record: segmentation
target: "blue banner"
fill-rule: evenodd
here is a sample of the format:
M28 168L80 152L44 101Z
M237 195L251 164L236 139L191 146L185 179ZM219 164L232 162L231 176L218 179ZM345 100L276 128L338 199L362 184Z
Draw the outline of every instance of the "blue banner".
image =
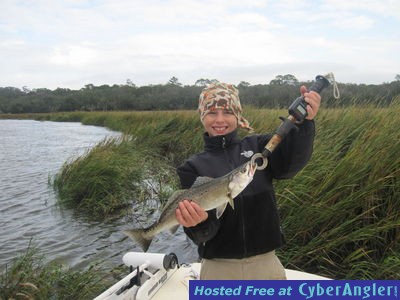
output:
M389 300L400 299L400 281L396 280L190 280L189 285L189 300L212 299L256 300L263 299L278 299L282 300L287 299L317 300L336 299L362 300L366 299L381 300Z

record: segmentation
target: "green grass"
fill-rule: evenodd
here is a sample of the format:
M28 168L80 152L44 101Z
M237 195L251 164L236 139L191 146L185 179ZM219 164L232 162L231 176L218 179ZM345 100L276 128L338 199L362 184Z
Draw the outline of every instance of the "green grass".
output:
M107 139L100 143L84 155L64 164L59 174L57 174L54 180L53 185L59 196L59 204L66 207L73 208L81 212L86 212L91 215L107 216L120 209L126 207L131 203L131 199L136 189L135 182L140 181L142 175L141 171L142 163L134 153L131 147L129 138L124 137L120 139Z
M40 255L36 247L29 245L25 253L19 255L13 261L0 275L0 299L8 300L9 299L69 299L92 299L103 291L105 286L111 285L111 281L105 279L101 274L105 271L100 271L99 267L90 267L86 270L82 271L74 271L65 266L54 262L44 263L44 257Z
M371 106L321 110L316 120L317 132L312 159L305 169L293 179L277 182L277 195L287 240L287 245L279 253L287 267L304 270L325 275L333 278L396 279L400 276L400 257L398 241L400 229L400 188L399 184L400 162L400 135L398 130L400 126L399 105L395 104L388 108L377 108ZM125 132L134 138L135 143L148 151L149 157L161 157L169 165L176 166L191 154L200 151L202 147L201 133L202 129L196 112L132 112L81 114L83 123L105 126ZM246 116L252 123L257 132L272 132L280 123L278 115L285 115L287 111L265 110L247 108Z
M316 119L317 131L313 156L307 167L292 179L276 182L276 189L287 245L278 252L285 266L340 279L400 279L400 131L400 105L395 103L386 109L369 106L338 109L321 109ZM110 112L54 114L35 115L37 119L64 121L75 121L102 126L123 132L130 137L115 141L104 141L84 156L65 164L53 183L60 195L60 203L66 200L79 211L94 212L103 218L113 214L130 203L150 196L149 186L143 185L144 179L151 178L161 199L166 199L172 189L177 188L176 166L193 153L201 151L203 130L195 111L174 111L170 112ZM280 125L279 115L286 116L286 111L245 108L245 117L250 121L257 132L272 132Z
M51 183L59 196L58 204L62 207L71 208L81 216L100 221L106 219L118 217L118 215L129 213L133 202L141 201L156 197L162 202L166 201L173 190L178 187L177 177L173 175L176 170L168 164L168 160L156 152L146 148L137 139L125 135L121 138L107 139L98 144L84 155L73 160L66 162Z
M398 131L400 124L399 107L395 106L387 109L355 108L322 113L318 121L318 130L313 157L305 169L295 179L278 183L278 197L288 242L281 254L288 266L326 275L333 278L396 279L400 278L400 248L398 243L400 235L400 156L400 135Z

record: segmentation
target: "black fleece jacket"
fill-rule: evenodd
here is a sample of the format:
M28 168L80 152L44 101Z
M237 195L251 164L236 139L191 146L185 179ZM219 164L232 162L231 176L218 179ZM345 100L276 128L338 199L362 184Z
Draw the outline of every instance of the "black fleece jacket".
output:
M276 202L274 189L272 183L273 179L286 179L292 177L303 168L311 157L315 132L314 122L306 120L299 127L299 131L292 130L289 134L274 151L269 159L267 168L261 171L257 170L251 183L234 199L235 209L228 205L222 216L217 220L215 209L208 212L209 216L207 220L193 227L183 228L187 235L197 244L200 257L209 259L216 258L244 258L268 252L281 247L284 242ZM177 170L183 188L189 188L198 176L206 176L214 178L222 176L249 160L252 154L262 151L272 135L253 135L240 139L235 131L227 135L221 136L209 137L207 133L204 134L204 151L187 159Z

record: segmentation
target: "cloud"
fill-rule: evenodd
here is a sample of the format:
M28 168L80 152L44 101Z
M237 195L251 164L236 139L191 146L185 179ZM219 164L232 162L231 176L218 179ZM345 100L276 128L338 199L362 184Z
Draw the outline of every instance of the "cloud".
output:
M88 46L76 45L69 45L71 46L57 47L53 48L53 52L49 58L49 62L54 64L63 66L80 67L84 67L94 63L99 63L101 60L96 49L92 47Z
M0 86L63 87L79 88L88 83L99 84L124 83L127 78L139 85L165 83L171 77L176 75L183 84L193 84L198 78L218 78L238 82L242 80L255 84L268 82L279 74L293 74L303 80L312 79L318 73L337 70L339 81L374 83L393 80L400 69L400 63L396 56L399 51L399 5L397 1L386 0L380 1L344 1L334 0L316 1L294 0L274 1L238 0L171 0L167 1L155 0L141 1L133 0L97 1L52 1L41 0L33 2L3 1L0 7Z

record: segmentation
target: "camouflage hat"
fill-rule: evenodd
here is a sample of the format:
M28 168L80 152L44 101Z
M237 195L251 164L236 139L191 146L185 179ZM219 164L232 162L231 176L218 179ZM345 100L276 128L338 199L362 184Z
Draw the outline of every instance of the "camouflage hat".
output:
M213 83L204 88L201 93L199 99L199 105L198 107L201 121L203 121L204 117L209 113L218 109L230 110L235 116L237 118L239 127L243 128L251 132L254 131L247 120L241 115L242 109L240 102L239 96L239 92L233 85L224 83L216 82L218 83Z

